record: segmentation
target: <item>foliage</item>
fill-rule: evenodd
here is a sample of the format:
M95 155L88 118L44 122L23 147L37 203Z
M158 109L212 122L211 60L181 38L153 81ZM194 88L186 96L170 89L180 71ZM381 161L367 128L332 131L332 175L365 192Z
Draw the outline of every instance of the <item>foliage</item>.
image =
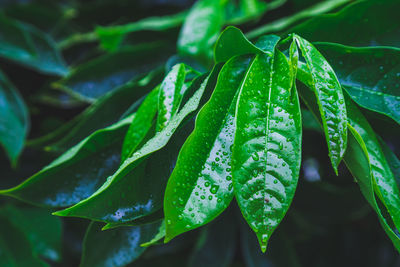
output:
M397 0L369 1L332 0L324 1L199 0L193 4L189 1L100 1L55 3L44 0L0 4L0 144L3 148L0 214L0 265L9 266L88 266L152 266L156 265L223 266L332 266L341 265L393 266L400 261L400 193L398 125L400 121L400 48L398 11L400 4ZM387 256L383 259L377 251L364 256L366 247L371 244ZM352 251L356 248L363 255L348 259L346 248ZM370 236L374 237L352 238L349 247L343 246L354 233ZM345 238L337 238L337 228L344 228ZM330 261L330 252L340 256L340 260ZM325 250L320 247L331 242L335 245ZM156 14L148 12L150 7L158 7ZM239 248L241 257L234 256Z

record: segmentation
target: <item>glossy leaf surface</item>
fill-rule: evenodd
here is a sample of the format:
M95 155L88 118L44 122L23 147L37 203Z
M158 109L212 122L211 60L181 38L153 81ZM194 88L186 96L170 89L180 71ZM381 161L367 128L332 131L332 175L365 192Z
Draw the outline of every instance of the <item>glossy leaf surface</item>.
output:
M164 202L164 210L167 226L166 242L179 234L198 227L209 222L221 213L229 204L233 197L231 166L231 147L233 143L234 127L233 123L238 90L241 82L247 70L250 59L249 57L234 58L224 65L218 77L217 84L209 101L203 106L196 119L195 129L186 141L180 151L177 163L167 185Z
M28 67L42 73L53 75L62 76L66 75L68 71L67 67L55 45L54 41L44 33L32 26L7 17L0 13L0 28L2 29L0 33L0 57L10 60Z
M120 162L120 154L123 137L128 128L133 116L107 128L99 130L94 133L66 152L39 172L32 176L21 184L11 189L0 191L0 194L11 196L24 201L37 205L51 207L65 207L76 203L89 196L99 187L105 182L106 178L110 175L117 169Z
M163 155L163 150L158 153L152 154L166 146L172 136L185 118L198 107L202 95L207 84L208 79L204 80L201 78L194 81L192 85L199 88L192 97L160 133L159 132L140 149L135 152L130 158L128 158L112 176L108 177L106 182L93 195L70 208L55 213L56 215L81 217L108 222L124 222L133 220L150 214L161 208L163 196L162 195L163 188L160 183L166 183L170 173L164 169L172 169L169 164L165 164L162 159L170 159L175 161L180 147L178 142L170 142L171 147L164 149L169 156ZM183 143L190 129L186 129L183 133L183 137L178 135L176 139ZM151 155L148 161L153 161L156 166L152 168L150 164L147 168L145 159ZM154 178L157 182L152 183L144 182Z
M193 56L204 62L212 58L212 46L217 39L224 22L224 10L223 8L225 4L220 0L199 0L191 9L182 27L178 41L178 50L182 55Z
M400 49L394 48L373 47L369 48L362 48L350 47L337 44L325 43L318 43L317 47L329 61L332 66L335 70L341 84L356 103L363 107L390 117L400 124Z
M99 266L100 267L112 267L125 266L139 257L145 250L145 248L140 246L141 243L154 237L156 234L162 222L160 221L153 223L130 227L124 227L103 231L101 230L102 226L100 223L92 223L89 227L86 234L83 245L83 254L80 266L85 267Z
M266 251L267 241L284 216L293 198L297 183L299 173L301 156L301 117L298 97L295 90L290 91L292 80L290 76L284 78L280 75L290 74L290 66L285 56L277 50L274 55L258 55L251 66L242 85L236 113L236 130L233 151L233 162L232 166L234 191L238 203L244 217L252 229L256 232L262 251Z
M27 108L22 98L16 89L4 75L0 70L0 143L2 147L3 147L13 165L15 166L18 158L23 148L29 125L29 120Z
M312 88L313 88L319 108L329 152L329 156L333 167L337 175L337 169L346 149L347 141L347 120L346 109L342 89L334 71L330 65L315 47L307 41L299 36L295 35L294 38L299 47L306 62L307 69L311 75Z
M158 102L158 113L156 129L158 131L162 130L168 123L178 110L182 99L186 74L186 70L184 64L178 64L173 66L170 72L166 76L160 86Z
M73 69L69 75L63 79L53 84L55 88L62 89L81 99L92 102L101 96L123 85L127 82L135 79L139 79L152 70L160 66L162 61L168 57L168 49L162 48L162 43L155 43L151 44L141 45L126 48L114 53L104 55L82 64ZM150 57L155 60L150 61L146 61ZM144 61L148 63L143 64Z
M129 157L130 157L142 142L150 131L154 123L154 119L157 112L157 108L159 91L159 86L147 95L147 96L136 112L134 117L125 136L122 148L121 158L121 162L125 161Z

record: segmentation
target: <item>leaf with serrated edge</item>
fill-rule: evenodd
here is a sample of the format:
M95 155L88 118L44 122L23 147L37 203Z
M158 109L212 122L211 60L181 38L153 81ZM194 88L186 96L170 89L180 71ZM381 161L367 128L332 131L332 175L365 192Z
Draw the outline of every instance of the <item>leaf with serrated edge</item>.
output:
M312 87L316 96L319 107L326 139L329 151L329 156L336 174L338 166L343 157L347 143L347 120L346 109L342 89L334 71L329 64L313 45L304 39L297 35L294 35L294 39L297 43L306 61L306 65L311 75Z
M241 210L250 227L256 232L262 251L266 250L268 240L284 216L292 200L297 184L301 158L301 115L298 97L295 89L291 95L292 78L285 75L290 72L290 66L284 55L277 50L274 55L258 55L252 65L242 85L236 112L236 130L232 159L233 182L235 195Z

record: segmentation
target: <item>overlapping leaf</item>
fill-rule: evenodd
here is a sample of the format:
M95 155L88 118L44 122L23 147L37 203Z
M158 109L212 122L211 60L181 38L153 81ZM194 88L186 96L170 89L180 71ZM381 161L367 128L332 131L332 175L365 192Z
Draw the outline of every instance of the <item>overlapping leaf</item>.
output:
M183 128L180 132L184 137L175 135L176 142L169 142L170 139L185 118L192 112L196 110L198 106L203 93L206 88L208 80L203 77L194 80L191 86L199 88L195 93L177 114L170 121L163 130L159 132L140 149L135 152L131 157L127 159L113 175L109 177L102 187L91 196L72 207L55 213L62 216L72 216L81 217L108 222L125 222L151 214L161 208L163 196L162 194L163 188L162 184L166 182L170 173L167 169L171 170L171 166L176 159L180 147L179 143L184 141L190 129ZM153 154L148 160L156 165L151 166L144 160L151 154ZM169 147L160 151L168 143ZM148 183L149 179L153 179L154 183ZM163 163L163 159L169 161L168 163Z
M344 154L347 144L347 119L343 93L341 86L331 66L314 46L304 39L294 34L294 39L298 45L306 62L306 66L311 76L311 84L315 94L319 108L329 152L329 155L334 169L337 175L337 168Z
M266 251L267 241L284 216L292 200L296 188L300 165L301 153L301 116L298 98L295 89L290 93L293 82L291 77L286 75L291 72L289 63L284 55L280 51L271 54L258 55L252 64L241 87L236 114L236 130L233 151L233 162L232 166L234 191L240 208L246 220L252 229L256 232L262 251Z
M198 114L194 131L188 138L181 149L177 163L167 185L164 203L164 210L167 223L167 231L166 242L181 233L198 227L212 220L227 207L233 197L232 185L231 162L230 155L233 142L234 128L233 123L238 89L247 69L250 57L240 57L233 59L224 65L218 77L217 84L209 101Z

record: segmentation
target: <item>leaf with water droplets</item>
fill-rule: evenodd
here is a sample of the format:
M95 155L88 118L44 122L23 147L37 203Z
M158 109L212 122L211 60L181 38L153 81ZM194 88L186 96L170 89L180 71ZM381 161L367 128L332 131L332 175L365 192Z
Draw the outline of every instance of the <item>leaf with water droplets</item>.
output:
M280 51L276 50L274 54L258 55L251 66L242 85L236 112L236 130L232 159L233 182L236 199L246 220L252 229L256 232L262 251L266 250L267 243L271 235L283 218L290 205L296 189L300 166L301 154L301 116L299 102L296 90L290 92L293 82L291 77L286 75L290 72L290 65L286 58Z
M305 59L308 72L311 74L311 78L310 82L315 94L319 108L329 152L332 165L337 175L337 169L340 162L343 157L347 144L347 120L346 109L342 89L334 71L327 61L313 45L304 39L297 35L294 35L294 39L297 43Z
M19 185L7 190L1 190L0 194L10 196L35 205L50 207L65 207L76 203L89 196L99 187L104 183L107 176L112 174L118 167L120 160L120 151L124 135L127 130L134 115L131 116L109 127L97 131L92 134L63 154L49 165L44 168Z
M186 69L184 64L178 64L173 66L170 72L166 76L161 84L159 92L158 107L158 115L157 120L156 131L162 130L175 114L177 112L182 99L186 74Z
M89 219L113 223L131 221L148 215L158 210L162 207L163 195L165 185L175 163L180 148L186 138L192 129L190 123L183 123L190 113L196 110L199 104L203 93L208 85L209 78L205 79L204 75L193 81L192 86L199 88L190 99L165 127L146 143L121 165L119 169L111 176L107 180L96 192L86 199L67 209L56 212L55 215L89 218ZM171 138L175 139L170 141Z
M400 124L400 51L398 48L380 47L359 48L330 43L316 43L317 47L329 61L336 73L341 84L355 102L361 106L368 109L385 115L393 119Z
M135 260L145 251L145 247L140 246L142 243L153 238L158 232L163 220L155 222L136 226L124 227L102 231L102 226L100 223L92 222L88 228L83 243L83 253L80 267L105 266L112 266L116 267L121 266L125 266Z
M22 98L15 87L11 84L0 70L0 140L0 144L4 149L8 156L13 166L16 166L18 158L23 149L26 136L28 131L29 123L29 118L27 108Z
M247 70L250 59L249 57L236 57L227 62L222 69L218 77L217 84L210 99L198 114L194 131L185 142L180 152L176 166L173 171L167 185L164 202L164 209L167 226L166 242L180 234L208 223L221 213L229 204L233 197L231 166L231 147L233 143L234 127L233 123L238 89Z
M143 102L138 109L126 134L124 140L122 148L121 159L121 163L125 161L128 157L132 156L133 153L145 139L145 138L151 131L152 127L154 124L154 119L157 113L157 109L159 90L158 85L152 92L147 95Z

